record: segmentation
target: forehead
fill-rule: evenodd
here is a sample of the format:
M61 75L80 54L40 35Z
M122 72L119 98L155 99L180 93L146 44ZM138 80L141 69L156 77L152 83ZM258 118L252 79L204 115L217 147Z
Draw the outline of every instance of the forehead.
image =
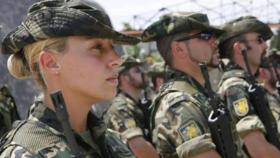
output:
M261 34L256 32L247 32L249 33L245 33L244 36L248 38L252 37L252 38L261 36Z

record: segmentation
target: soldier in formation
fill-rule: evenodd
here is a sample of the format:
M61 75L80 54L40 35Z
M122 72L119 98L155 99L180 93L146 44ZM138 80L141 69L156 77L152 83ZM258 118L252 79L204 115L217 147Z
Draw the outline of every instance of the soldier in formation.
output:
M259 83L263 86L266 92L266 96L269 103L269 106L275 119L277 123L278 130L278 134L279 134L280 128L280 105L279 84L280 64L279 66L280 60L280 52L274 49L268 52L266 56L262 62L257 74L257 79Z
M170 68L167 72L166 77L166 81L162 86L152 103L151 122L150 126L152 134L152 139L158 151L163 158L192 157L223 157L218 148L219 144L214 142L208 123L208 117L213 109L207 99L209 96L204 86L206 82L200 70L199 63L203 62L210 66L217 65L219 62L217 52L217 39L223 32L223 31L210 25L208 19L207 15L193 12L188 13L184 12L177 12L162 16L159 20L155 22L146 28L143 33L142 38L143 42L156 41L158 50L165 62ZM230 141L223 140L234 146L233 153L234 157L246 157L241 148L242 145L236 131L234 122L225 122L229 127L231 136Z
M236 129L240 136L243 140L247 150L251 157L280 157L279 146L279 141L277 135L277 128L275 120L272 116L271 112L268 107L266 97L264 97L264 91L256 82L254 76L256 73L266 52L267 46L266 41L272 36L272 32L267 24L264 23L252 16L248 16L244 17L241 17L228 22L222 27L226 31L220 38L219 48L220 56L224 58L228 58L230 62L227 66L219 84L218 92L226 102L229 109L236 123Z
M16 28L5 37L2 44L2 53L10 54L8 62L8 68L10 73L17 78L31 77L36 80L43 95L37 98L28 119L20 122L1 140L0 157L13 157L17 158L30 157L75 157L116 158L135 157L124 143L123 144L116 133L107 129L105 123L90 113L91 106L98 102L112 99L115 95L118 82L118 67L121 61L120 58L113 48L113 43L136 44L139 40L122 34L113 30L109 22L108 16L103 12L99 10L88 1L79 1L43 0L32 5L29 10L26 19ZM54 101L62 102L62 98L56 100L50 97L50 94L57 91L61 91L64 97L69 117L70 129L65 128L65 120L60 122L61 114L56 115L55 110ZM57 108L61 108L62 103Z
M143 63L138 59L132 57L126 56L124 60L119 69L119 80L118 93L112 102L111 106L106 113L106 120L108 120L108 128L118 131L121 135L122 140L126 143L136 156L140 158L151 158L158 157L155 149L148 140L148 133L147 122L146 118L148 118L147 107L143 106L140 101L141 97L141 93L144 87L143 68Z

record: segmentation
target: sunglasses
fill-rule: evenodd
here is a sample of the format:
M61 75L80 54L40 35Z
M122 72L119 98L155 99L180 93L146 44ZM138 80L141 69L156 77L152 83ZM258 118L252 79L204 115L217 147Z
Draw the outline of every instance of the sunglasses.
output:
M178 42L184 41L196 38L207 41L211 38L215 36L213 33L209 32L200 32L196 34L195 34L185 37L175 40Z

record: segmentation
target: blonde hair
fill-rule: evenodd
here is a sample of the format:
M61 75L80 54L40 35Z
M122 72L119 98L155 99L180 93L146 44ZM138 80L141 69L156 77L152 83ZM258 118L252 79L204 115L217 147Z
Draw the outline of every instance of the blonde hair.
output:
M63 37L59 38L52 38L30 44L24 47L22 51L11 55L8 60L7 64L10 74L16 78L20 79L24 78L31 77L36 81L41 88L45 89L46 87L40 68L39 63L39 56L42 51L47 50L53 52L58 52L62 53L66 48L67 41L67 37Z

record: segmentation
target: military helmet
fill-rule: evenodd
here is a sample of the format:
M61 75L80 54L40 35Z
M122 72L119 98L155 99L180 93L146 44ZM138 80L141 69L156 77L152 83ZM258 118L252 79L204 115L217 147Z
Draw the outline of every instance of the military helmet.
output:
M208 18L206 14L190 12L174 12L176 13L172 13L164 15L159 20L155 22L145 29L142 35L142 41L144 42L155 41L163 37L179 33L184 32L188 33L194 30L199 30L212 32L216 34L216 36L222 35L223 31L215 27L210 25L209 22Z
M87 0L44 0L34 4L29 8L27 16L25 20L17 27L5 37L2 43L2 53L9 54L18 53L27 45L38 41L56 37L77 36L90 36L98 38L106 38L111 39L114 43L129 44L135 44L140 41L136 38L125 35L113 30L108 16L105 12L98 10L94 4Z
M270 39L273 34L271 30L268 25L257 19L256 17L252 16L243 16L228 22L223 25L222 28L225 32L219 39L220 41L220 43L222 43L227 40L242 34L250 32L255 32L260 33L265 40Z
M142 65L143 63L140 59L136 58L126 55L122 57L122 61L123 61L119 68L119 72L120 74L129 69L132 67L139 65Z
M153 64L152 64L148 72L148 76L149 75L152 77L162 75L164 75L165 70L164 69L164 65L165 67L164 62L157 62Z

